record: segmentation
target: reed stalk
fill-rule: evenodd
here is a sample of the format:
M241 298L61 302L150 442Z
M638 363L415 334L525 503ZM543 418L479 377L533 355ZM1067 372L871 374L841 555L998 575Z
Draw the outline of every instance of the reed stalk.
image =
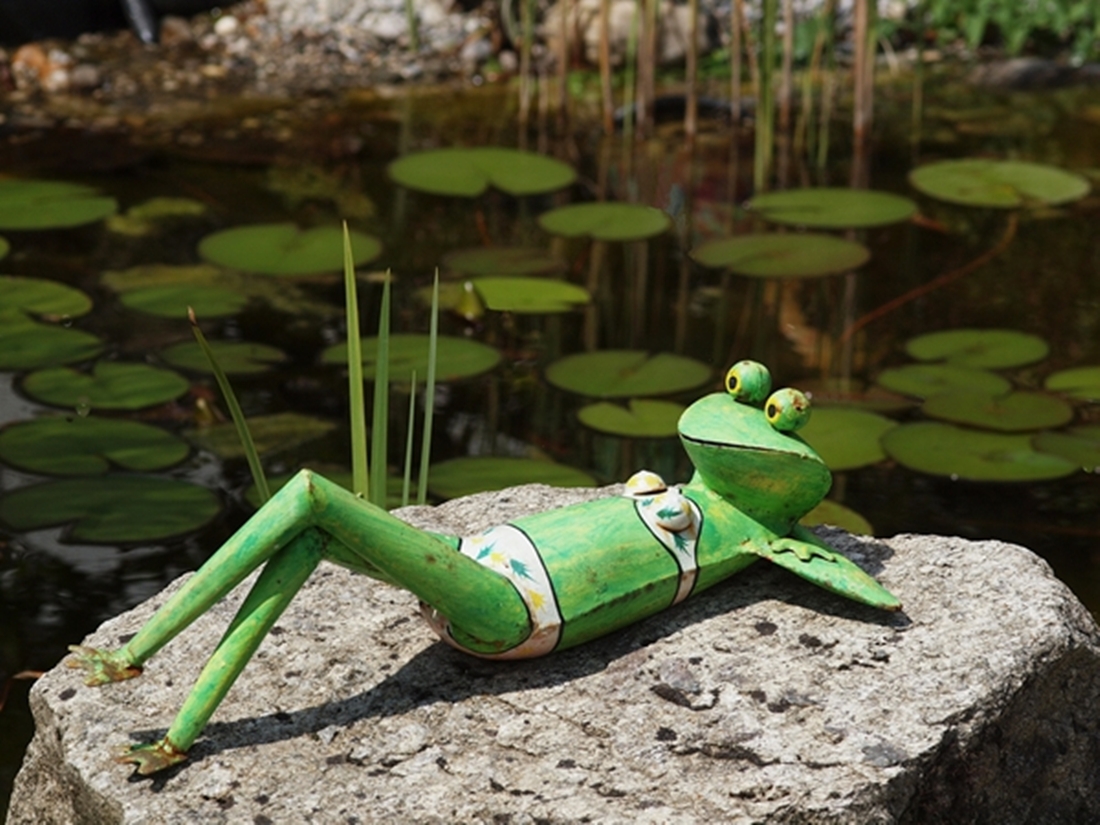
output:
M188 319L197 342L211 368L229 411L243 449L261 504L266 503L271 497L270 489L253 439L242 410L225 373L218 362L210 346L202 332L192 307L188 307Z
M603 126L606 136L614 133L614 104L612 84L610 42L610 12L611 0L600 0L599 37L599 48L598 55L601 84Z
M433 425L438 342L439 292L439 272L437 267L434 278L431 305L431 315L429 333L429 352L425 391L425 407L418 483L417 504L425 504L427 497L427 486L430 462L432 429Z
M690 20L689 25L689 39L686 52L685 77L687 95L685 111L684 126L685 137L689 143L694 140L697 130L698 108L698 93L696 85L697 78L698 22L699 13L698 0L689 0L688 7Z
M369 501L382 508L386 507L387 485L386 481L388 421L390 319L391 289L391 274L387 271L383 286L379 318L371 434L371 453L373 460L369 468L369 495L365 493Z
M346 220L343 225L343 241L347 345L352 473L353 479L352 492L369 500L370 484L366 431L364 389L362 366L361 339L358 308L357 285L349 231Z
M769 187L773 153L775 105L772 85L776 53L776 44L777 0L763 0L763 10L760 57L760 77L757 101L754 165L754 188L756 192L765 192Z

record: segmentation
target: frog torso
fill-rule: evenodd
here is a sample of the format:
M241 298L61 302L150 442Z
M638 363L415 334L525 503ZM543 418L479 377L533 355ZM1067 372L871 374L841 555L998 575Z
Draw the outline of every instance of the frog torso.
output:
M769 396L770 380L763 366L744 361L727 374L727 393L708 395L688 408L679 421L680 437L697 471L683 487L670 486L653 473L642 470L627 482L625 494L525 517L468 539L448 539L457 551L509 579L527 606L532 632L522 644L500 653L480 653L462 644L463 634L432 609L424 614L441 637L463 650L496 658L519 658L539 655L588 641L656 613L736 573L763 556L828 589L869 604L897 610L898 601L852 563L797 526L797 520L815 506L828 491L832 478L825 464L807 444L789 432L808 418L808 402L798 391L782 390Z

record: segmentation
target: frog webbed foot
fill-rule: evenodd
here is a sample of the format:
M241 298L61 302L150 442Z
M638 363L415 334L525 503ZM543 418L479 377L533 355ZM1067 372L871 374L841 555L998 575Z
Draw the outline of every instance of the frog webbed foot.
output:
M125 655L120 651L102 651L91 647L74 645L68 648L73 655L66 661L67 667L84 670L85 674L85 685L96 686L126 680L141 675L143 668L130 663Z
M156 742L132 745L124 745L114 750L113 754L114 760L122 764L132 763L136 765L138 774L147 776L187 760L187 753L179 750L165 738Z

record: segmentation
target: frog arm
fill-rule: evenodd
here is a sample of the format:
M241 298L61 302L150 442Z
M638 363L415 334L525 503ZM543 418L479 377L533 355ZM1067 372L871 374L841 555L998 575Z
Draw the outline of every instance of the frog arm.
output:
M901 609L901 601L852 561L832 548L807 529L797 524L792 530L790 537L781 537L767 542L755 551L760 556L827 590L855 601L881 609L896 611Z

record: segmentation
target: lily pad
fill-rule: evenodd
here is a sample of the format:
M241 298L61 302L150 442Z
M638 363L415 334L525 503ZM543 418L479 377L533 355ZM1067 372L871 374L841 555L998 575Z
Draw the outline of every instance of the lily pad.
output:
M152 198L127 210L124 214L111 215L107 221L107 229L118 234L138 237L150 234L156 230L159 222L175 218L192 217L204 214L207 210L206 204L190 198L166 197L161 196Z
M580 470L546 460L510 457L462 457L434 464L430 467L428 487L434 496L446 499L456 498L478 492L491 491L524 484L537 483L560 487L595 487L595 480L588 474Z
M0 306L0 316L19 310L24 314L38 316L51 319L73 318L85 315L92 309L92 301L86 294L70 286L46 279L0 275L0 295L2 299Z
M1011 390L1011 383L1000 375L978 368L948 364L912 364L883 370L877 377L877 383L890 390L919 398L929 398L938 394L959 390L974 390L992 395L1005 393Z
M748 208L772 223L830 229L863 228L883 226L908 220L917 210L917 204L909 198L884 192L834 187L818 187L776 191L755 196L748 202Z
M1069 405L1056 397L1033 392L1018 391L1001 394L991 394L967 390L961 390L936 395L925 400L922 410L928 416L953 422L1006 432L1014 432L1058 427L1072 420L1073 410Z
M835 526L857 535L873 535L873 528L869 521L857 512L834 501L826 499L821 502L812 510L800 519L798 523L808 527L823 525Z
M23 532L69 524L64 536L65 541L104 544L120 544L156 541L181 535L200 528L212 520L221 510L217 497L208 489L183 481L158 477L122 475L109 475L104 477L65 479L7 491L0 501L0 519L14 529Z
M486 307L492 310L531 314L567 312L591 301L588 291L579 286L560 280L517 277L477 277L473 282Z
M23 380L22 389L29 397L44 403L83 410L94 409L136 410L170 401L184 394L189 389L189 382L177 373L143 364L101 361L95 365L91 374L64 367L48 368L31 373Z
M129 470L150 471L169 467L185 459L191 449L185 442L163 429L143 423L118 419L102 419L94 417L75 416L43 418L17 423L0 430L0 459L11 466L31 472L54 475L102 475L114 466Z
M541 227L550 234L566 237L584 237L606 241L629 241L646 239L666 232L671 227L671 220L665 212L655 208L638 204L617 202L595 202L565 206L543 213L538 220Z
M1058 456L1036 451L1027 435L988 433L936 422L919 422L899 426L886 433L882 440L883 447L890 456L908 468L930 474L977 481L1038 481L1064 477L1077 471L1078 465Z
M1053 373L1047 377L1044 386L1051 391L1064 393L1074 398L1090 401L1100 401L1100 365L1070 368Z
M326 435L336 428L336 423L293 412L285 412L268 415L248 417L247 423L258 453L264 455L292 449ZM245 457L245 453L232 421L209 426L190 429L183 432L184 437L198 447L213 453L223 459L233 459Z
M916 189L932 197L952 203L987 208L1014 208L1032 206L1047 206L1068 203L1084 197L1090 190L1090 183L1081 176L1050 166L1026 162L979 159L964 159L936 162L919 167L909 172L909 181Z
M911 357L921 361L935 361L944 360L954 365L988 369L996 369L1020 366L1041 360L1047 356L1049 347L1045 340L1035 335L1007 329L954 329L925 334L911 339L904 346Z
M199 244L199 256L213 263L247 272L284 276L298 276L340 271L343 265L343 231L336 227L319 227L303 230L291 223L276 223L247 226L224 230L205 237ZM372 260L380 254L382 247L380 240L353 230L351 235L354 263L360 265Z
M739 236L707 242L688 253L694 260L704 266L728 269L737 274L754 277L791 277L795 278L818 277L844 272L862 266L870 257L868 249L860 244L828 235L812 233L794 234L760 234Z
M832 471L848 470L874 464L886 458L880 443L881 436L898 424L891 419L863 410L815 406L808 422L798 433L819 455Z
M712 374L710 367L693 359L666 353L653 354L636 350L608 350L567 356L549 365L546 372L546 380L558 388L582 395L597 398L623 398L672 394L697 387L709 380Z
M103 351L105 345L98 337L83 331L33 322L23 316L14 319L11 315L0 314L0 370L19 371L36 369L87 360L95 357Z
M1062 432L1044 432L1037 435L1032 439L1033 446L1039 451L1059 456L1073 463L1088 472L1100 472L1100 425L1074 427Z
M6 256L10 250L10 245L8 241L4 238L0 236L0 259Z
M192 307L199 318L223 317L237 314L247 303L249 298L230 289L214 287L200 287L184 285L171 285L136 289L122 293L121 302L129 308L159 317L182 319L186 317L187 308Z
M387 169L390 178L402 186L433 194L472 197L480 195L491 186L514 196L538 194L559 190L574 183L576 173L568 165L549 157L514 149L484 147L480 148L453 148L421 152L407 155L391 163Z
M500 360L500 352L488 346L468 339L440 335L438 339L436 373L436 380L442 382L459 380L481 374L494 368ZM430 339L428 335L412 334L396 334L389 337L389 372L391 381L409 383L414 369L420 378L427 374ZM374 379L377 353L377 338L365 338L361 341L364 378L369 381ZM346 342L327 348L322 355L323 363L347 364Z
M669 401L638 399L630 399L627 407L607 402L600 402L583 407L578 412L578 417L581 422L592 429L609 434L629 437L652 438L676 436L679 419L685 409L683 405Z
M477 247L453 251L443 256L443 265L448 269L468 276L524 276L553 275L561 272L564 268L563 262L552 256L545 249L529 247Z
M277 348L261 344L231 341L210 341L209 345L213 351L217 362L226 374L255 374L270 370L272 366L287 361L287 355ZM172 345L160 353L162 359L172 367L210 374L211 369L208 361L198 343L193 341Z
M105 272L101 279L102 284L120 293L156 287L160 288L175 287L196 291L208 289L229 290L247 298L258 298L267 302L274 310L294 315L309 314L327 316L336 314L338 308L333 304L317 300L297 285L284 279L274 279L267 276L229 270L209 264L175 266L160 264L146 264L123 270Z
M91 187L58 181L46 181L7 179L0 181L0 229L13 230L34 230L68 228L98 221L117 211L117 203L114 198L103 196Z

